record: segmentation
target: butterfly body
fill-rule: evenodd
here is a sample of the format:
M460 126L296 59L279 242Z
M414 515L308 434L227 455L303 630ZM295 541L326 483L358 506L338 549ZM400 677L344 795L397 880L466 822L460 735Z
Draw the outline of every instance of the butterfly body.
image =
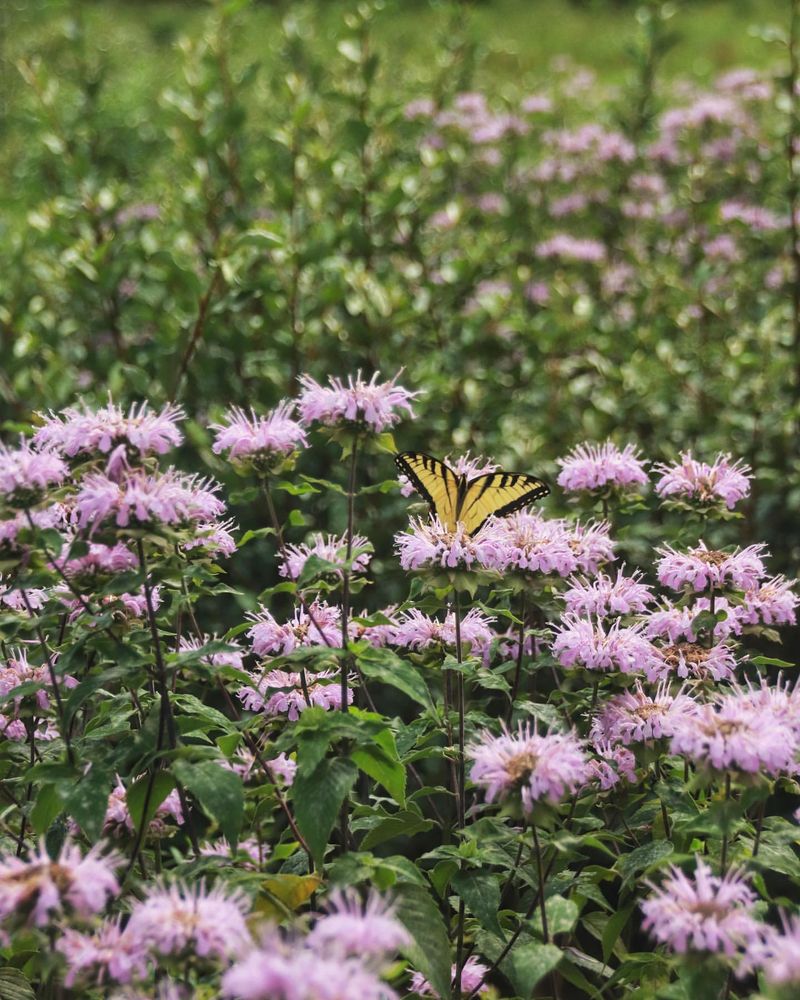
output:
M470 478L456 472L440 460L421 452L402 452L395 459L398 468L426 500L432 511L447 530L455 531L460 522L469 534L476 534L490 516L504 516L522 508L548 494L550 490L543 481L531 475L506 472L499 470Z

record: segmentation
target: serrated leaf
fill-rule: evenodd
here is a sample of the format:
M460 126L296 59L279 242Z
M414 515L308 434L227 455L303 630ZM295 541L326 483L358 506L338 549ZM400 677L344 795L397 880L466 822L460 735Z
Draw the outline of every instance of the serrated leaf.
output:
M64 806L90 841L97 840L101 834L113 780L112 772L93 764L87 773L83 775L67 796Z
M126 803L136 830L140 829L143 824L149 825L155 815L158 808L176 786L174 777L168 771L159 771L154 775L145 775L136 780L127 790ZM152 779L153 785L149 797L147 793L148 785ZM146 799L147 803L146 816L144 812Z
M195 764L185 760L176 760L171 764L171 769L177 779L195 798L203 810L218 823L232 849L236 849L244 815L244 793L242 781L239 775L213 761L202 761Z
M500 964L500 969L510 980L517 995L526 1000L530 1000L536 985L558 965L562 957L562 950L553 944L546 944L529 939L516 943ZM478 949L491 960L495 962L506 946L503 940L487 932L480 932L477 937Z
M384 648L378 649L370 647L356 653L357 665L364 675L396 688L429 711L435 711L426 683L415 667L390 650Z
M673 853L674 847L669 841L659 840L644 844L619 858L615 866L616 870L622 875L624 882L632 879L638 872L643 872L657 864L665 858Z
M404 767L397 758L396 749L394 757L379 745L362 747L351 752L351 758L361 770L381 784L401 807L405 805L406 779L406 772Z
M330 834L334 826L342 804L353 786L359 770L350 759L322 759L310 774L302 775L299 769L291 790L297 824L308 845L316 864L321 866Z
M402 884L397 887L395 899L396 915L409 932L413 940L410 944L401 950L413 964L429 981L440 998L449 999L451 995L451 953L447 930L439 909L428 890L416 885Z

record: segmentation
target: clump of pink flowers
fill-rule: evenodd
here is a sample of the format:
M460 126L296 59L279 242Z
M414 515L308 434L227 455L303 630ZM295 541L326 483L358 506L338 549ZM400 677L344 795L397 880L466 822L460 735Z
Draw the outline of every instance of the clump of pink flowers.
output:
M584 443L577 446L566 457L558 459L558 464L561 468L557 481L564 491L600 493L610 489L624 491L637 491L648 483L647 473L634 445L629 444L620 450L611 440L599 445Z
M252 649L257 656L286 655L303 646L325 645L337 648L341 642L341 609L318 599L306 607L296 609L290 622L280 624L268 609L263 607L257 612L246 615L253 623L246 635L252 640Z
M297 451L307 446L306 430L294 417L295 403L283 401L265 416L258 416L252 408L249 414L239 407L233 407L224 414L221 423L211 425L211 430L215 431L215 439L212 449L215 454L225 454L231 462L241 466L251 466L261 472L270 471Z
M342 708L341 690L337 675L332 671L325 670L303 675L299 673L280 670L273 670L260 675L251 674L253 684L239 688L238 695L247 710L262 713L267 716L286 715L290 721L296 721L305 709L314 706L329 710L337 710ZM352 704L353 696L352 687L348 687L348 704Z
M643 926L660 942L679 954L690 952L721 954L730 959L743 956L748 947L758 939L760 931L753 909L756 897L740 872L731 869L723 878L713 874L708 864L698 857L694 876L688 876L676 866L671 866L670 873L660 886L654 886L651 896L641 904L645 918Z
M483 788L488 802L502 801L513 794L520 794L524 811L529 814L537 802L544 801L555 804L584 784L589 775L588 759L580 742L573 733L560 733L538 734L536 724L520 723L517 731L512 733L505 728L499 737L485 731L478 741L468 747L467 756L472 762L470 777L473 782Z
M433 648L447 647L453 650L456 640L456 625L455 612L448 612L442 622L412 608L402 614L391 632L391 644L417 651ZM479 656L488 655L490 644L495 637L491 627L495 619L484 614L478 608L473 608L463 616L460 625L461 640L464 648Z
M655 486L656 493L662 498L688 500L703 504L723 503L728 510L733 510L737 503L749 495L752 476L750 468L740 461L731 461L731 454L719 454L711 465L693 458L691 451L681 452L680 461L674 465L657 464L655 471L661 475Z
M668 680L660 682L652 695L645 691L640 681L636 682L635 687L623 693L611 697L592 721L591 734L593 739L604 739L614 743L619 742L626 745L651 741L669 737L673 734L677 719L690 717L698 711L696 701L684 693L671 694Z
M479 995L486 995L492 993L492 987L485 981L490 972L489 968L474 955L470 955L465 961L461 971L461 997L471 997L477 990ZM439 995L427 979L420 972L415 972L412 976L410 985L413 992L422 996L440 997ZM451 968L451 980L454 981L457 971L455 962Z
M496 518L483 530L500 544L498 563L505 571L525 574L540 573L545 575L554 574L564 577L572 573L578 568L579 560L573 536L563 520L545 518L538 514L525 511L520 511L504 518Z
M316 422L328 427L347 425L364 428L375 433L380 433L389 429L405 417L413 417L412 402L418 394L397 384L397 376L388 382L378 382L379 373L375 373L369 382L364 381L360 372L355 377L349 376L346 385L340 378L330 377L327 385L321 385L308 374L300 377L301 390L297 405L301 424L307 426Z

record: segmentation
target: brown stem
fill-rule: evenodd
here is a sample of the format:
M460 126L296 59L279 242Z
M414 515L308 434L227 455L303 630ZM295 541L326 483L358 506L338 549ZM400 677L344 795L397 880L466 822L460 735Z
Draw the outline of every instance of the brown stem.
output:
M549 942L549 935L545 904L545 885L546 877L543 870L542 857L537 831L535 823L531 823L537 869L537 875L539 883L539 899L541 914L543 940L545 944Z
M727 825L728 817L725 817L726 826L722 842L720 862L721 874L725 875L727 868L728 838ZM731 793L731 779L730 772L726 772L725 781L725 801L729 802Z
M357 458L357 439L353 438L347 496L346 562L343 569L341 622L342 644L343 651L340 682L341 686L341 711L346 713L348 709L348 676L349 658L346 653L348 642L348 631L350 607L350 579L351 575L350 562L352 555L352 550L354 526L354 511Z
M510 698L510 704L507 722L510 726L513 717L514 705L519 690L524 654L525 631L527 608L527 596L524 589L521 595L521 603L519 615L520 621L518 632L518 639L519 645L517 653L515 672Z
M457 808L459 827L463 830L466 823L465 731L465 693L463 672L459 669L457 678L458 726L458 769ZM463 954L465 913L464 903L462 899L459 906L457 929L456 965L453 989L455 998L460 998L464 958ZM459 590L454 591L454 609L456 660L460 666L463 661L463 650L461 630L461 607Z
M752 856L757 857L759 852L763 823L765 815L766 803L766 798L760 802L756 824L756 830Z
M178 398L189 366L198 346L203 334L211 301L221 278L221 270L216 268L210 282L198 305L198 313L177 372L171 397L173 402Z
M794 275L791 283L792 295L792 323L795 366L795 391L800 393L800 224L797 219L800 214L800 181L795 164L797 152L795 148L800 120L800 110L798 106L798 84L800 77L800 0L790 0L791 9L788 44L789 66L786 82L788 95L789 123L786 139L786 149L788 180L789 226L791 243L790 254Z

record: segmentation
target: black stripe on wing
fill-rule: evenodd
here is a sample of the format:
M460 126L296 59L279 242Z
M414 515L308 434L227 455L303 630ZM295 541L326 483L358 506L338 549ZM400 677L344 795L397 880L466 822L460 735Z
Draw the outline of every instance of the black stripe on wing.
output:
M486 474L468 482L470 487L481 478L485 480L478 495L477 500L491 487L504 488L512 486L520 479L531 480L531 487L526 492L488 514L471 532L473 536L477 534L490 517L504 517L521 509L550 494L550 488L541 480L527 474L500 472Z
M448 475L452 477L453 487L457 484L458 477L445 463L425 453L417 452L403 452L395 455L395 463L400 472L410 480L414 487L427 502L434 516L438 516L435 501L412 465L410 460L420 460L427 471L434 475L440 471L446 485Z

